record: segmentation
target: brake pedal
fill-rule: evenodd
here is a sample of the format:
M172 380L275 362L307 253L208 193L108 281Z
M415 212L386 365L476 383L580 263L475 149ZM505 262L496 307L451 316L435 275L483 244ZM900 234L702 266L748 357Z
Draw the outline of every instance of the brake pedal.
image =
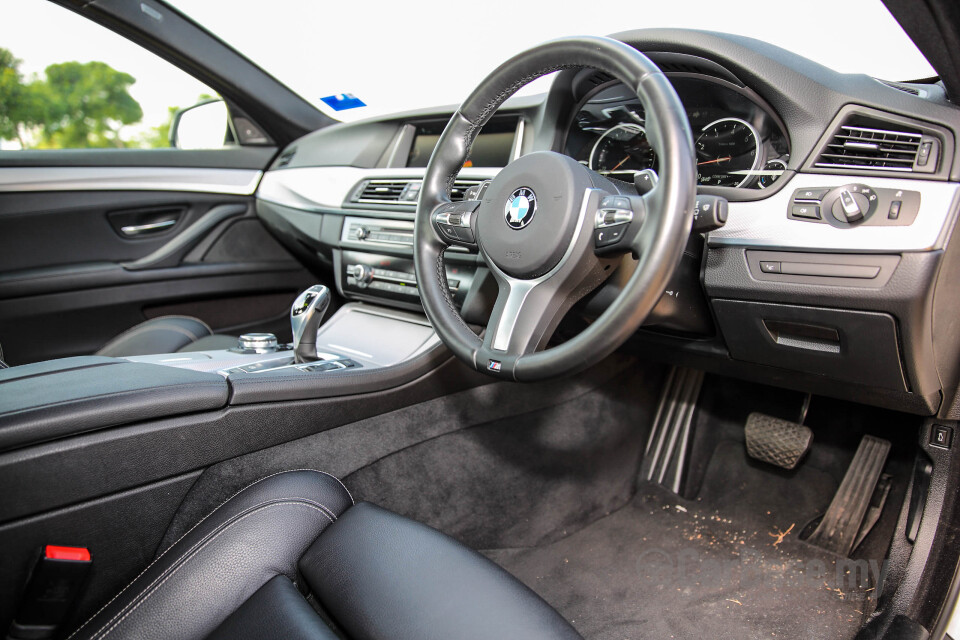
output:
M877 490L882 471L892 444L886 440L867 435L862 440L837 492L819 525L806 541L842 556L847 556L863 538L878 518L889 489L889 482ZM872 502L873 511L865 523Z
M785 469L794 469L810 448L813 438L813 433L810 428L803 425L760 413L754 412L748 416L745 428L745 435L747 452L750 457Z

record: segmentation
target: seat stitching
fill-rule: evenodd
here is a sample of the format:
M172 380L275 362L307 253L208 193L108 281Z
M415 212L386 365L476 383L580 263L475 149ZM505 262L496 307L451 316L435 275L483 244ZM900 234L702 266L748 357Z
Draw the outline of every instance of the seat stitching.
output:
M67 640L71 638L84 628L93 619L107 608L152 567L182 540L222 507L235 497L244 491L265 480L286 473L301 471L310 471L326 475L336 480L347 492L354 504L353 498L346 486L337 478L331 474L313 469L294 469L275 473L260 479L248 485L236 493L212 510L168 547L129 583L70 635ZM337 519L337 515L333 515L333 519Z
M346 492L350 498L352 504L356 504L351 493L339 478L326 472L313 469L302 468L277 472L259 479L249 484L232 495L211 511L182 535L158 556L154 563L160 560L164 554L177 544L185 537L221 508L233 499L248 489L268 479L288 473L301 472L313 472L325 475L337 481ZM338 517L334 514L335 519Z
M350 498L352 504L356 504L351 493L339 478L326 472L313 469L302 468L277 472L259 479L249 484L232 495L205 516L167 548L154 562L158 561L167 551L178 543L191 532L230 501L248 489L268 479L288 473L301 472L313 472L325 475L337 481L346 492ZM334 514L335 519L338 517Z
M238 518L222 525L204 539L198 542L171 564L172 568L154 580L151 584L146 587L123 608L102 626L91 638L104 638L127 617L154 594L159 588L203 549L230 528L248 517L276 506L302 506L318 511L332 523L336 520L330 514L331 510L323 505L304 498L297 499L262 503L250 509ZM105 628L116 620L110 628Z

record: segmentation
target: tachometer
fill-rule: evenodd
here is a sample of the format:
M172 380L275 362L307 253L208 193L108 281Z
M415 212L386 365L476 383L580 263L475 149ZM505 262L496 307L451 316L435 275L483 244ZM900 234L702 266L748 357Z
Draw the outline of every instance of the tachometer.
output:
M617 173L634 173L654 167L656 156L647 139L645 129L638 124L624 123L615 126L604 132L597 140L591 152L589 162L589 168L602 174Z
M754 127L746 121L733 117L717 120L703 127L696 141L696 150L698 166L698 183L703 185L739 187L747 183L762 164L760 136Z

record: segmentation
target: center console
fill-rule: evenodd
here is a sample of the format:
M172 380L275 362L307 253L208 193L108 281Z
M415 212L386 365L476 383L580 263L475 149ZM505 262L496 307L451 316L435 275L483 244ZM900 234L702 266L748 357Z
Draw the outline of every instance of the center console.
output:
M354 216L345 216L340 236L340 251L335 252L336 282L339 292L348 299L376 302L394 307L420 311L419 294L412 256L413 244L413 221ZM462 308L478 274L477 256L451 249L446 255L446 276L452 299L457 309Z
M316 334L316 359L305 362L297 362L293 346L280 344L265 348L245 348L246 339L252 334L241 336L238 346L233 349L133 356L124 359L137 363L156 364L196 371L217 373L225 377L247 374L284 374L321 373L345 370L357 371L374 369L396 365L438 346L440 342L426 318L418 314L361 303L349 303L342 307L320 327Z

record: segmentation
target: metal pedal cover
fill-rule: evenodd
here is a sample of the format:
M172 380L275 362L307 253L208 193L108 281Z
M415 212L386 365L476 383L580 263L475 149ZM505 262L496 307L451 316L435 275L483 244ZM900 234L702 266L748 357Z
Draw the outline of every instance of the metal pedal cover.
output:
M858 536L864 524L868 524L867 531L879 517L889 486L885 489L881 486L880 494L874 501L877 486L891 446L889 441L867 435L862 438L857 451L832 501L818 527L806 541L843 556L848 556L857 543L866 535ZM872 503L877 511L866 518Z
M813 438L813 432L806 426L760 413L754 412L748 416L745 428L746 447L749 457L786 469L794 469L810 448Z

